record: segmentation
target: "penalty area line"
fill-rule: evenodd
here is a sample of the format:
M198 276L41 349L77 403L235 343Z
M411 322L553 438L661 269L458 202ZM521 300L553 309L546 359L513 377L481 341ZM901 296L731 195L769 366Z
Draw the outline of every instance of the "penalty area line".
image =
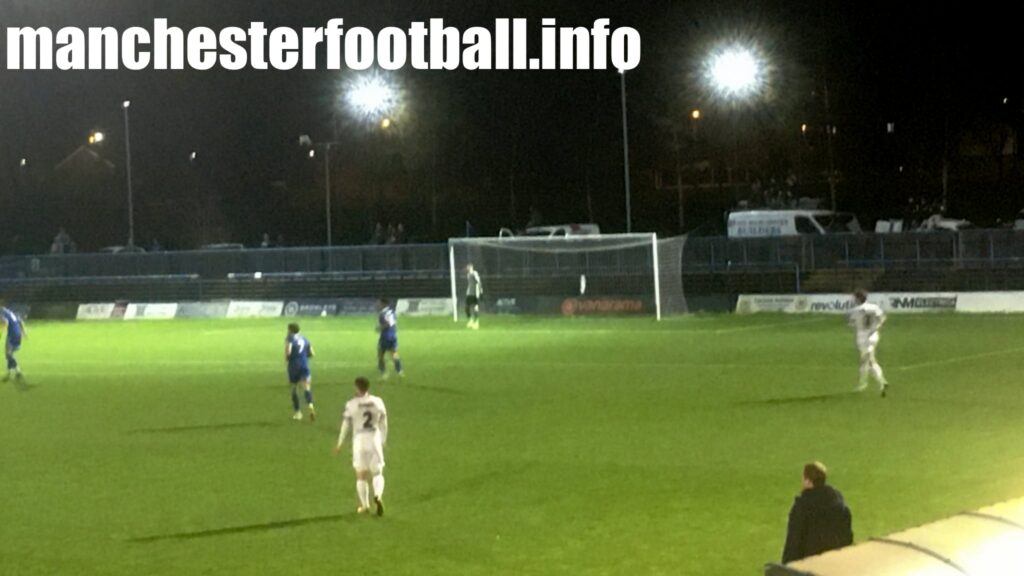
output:
M1018 347L1016 348L986 352L953 357L937 360L906 365L897 367L896 370L902 371L906 371L958 363L999 356L1010 355L1020 353L1024 353L1024 347Z
M819 317L790 321L761 324L731 328L727 328L714 330L714 333L717 335L766 329L801 325L822 322L829 317L821 316Z

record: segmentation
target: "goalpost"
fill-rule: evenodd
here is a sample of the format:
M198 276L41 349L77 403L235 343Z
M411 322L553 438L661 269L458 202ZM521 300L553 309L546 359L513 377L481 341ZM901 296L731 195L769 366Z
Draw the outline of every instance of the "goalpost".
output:
M489 238L454 238L449 240L450 285L454 322L460 319L460 306L466 303L466 266L472 263L480 275L486 305L491 311L574 316L588 314L637 314L652 315L659 321L663 316L687 312L682 280L682 259L685 236L661 239L655 234L613 234L609 235L547 238L531 237Z

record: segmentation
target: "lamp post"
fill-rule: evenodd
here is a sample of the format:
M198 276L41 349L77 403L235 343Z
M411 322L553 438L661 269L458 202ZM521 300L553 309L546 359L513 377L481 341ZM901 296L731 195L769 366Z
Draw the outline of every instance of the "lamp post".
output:
M135 233L134 224L134 206L132 182L131 157L129 108L132 103L128 100L124 100L122 105L124 116L125 141L126 159L126 176L128 207L128 224L129 226L127 246L130 248L134 246Z
M679 140L679 130L678 126L673 131L673 143L675 151L676 171L676 187L678 195L678 223L679 231L683 232L685 228L685 195L682 178L681 169L681 150L682 146ZM695 156L694 152L696 148L698 125L701 115L700 109L695 109L690 112L692 141L691 144L691 156ZM694 179L694 187L697 188L698 183L695 174ZM693 158L694 164L697 159Z
M623 140L624 168L624 177L626 212L626 233L631 233L632 229L631 212L631 194L630 171L629 143L627 94L626 85L626 70L619 70L621 85L621 97Z
M834 212L837 208L834 153L833 142L833 137L835 134L835 128L831 120L830 100L827 79L824 85L824 100L826 116L826 138L829 170L828 181L831 203L831 208Z
M319 148L323 150L324 154L324 181L326 233L326 247L333 247L333 233L331 195L331 177L330 148L337 142L330 142L314 143L308 135L302 135L299 140L301 146L310 146L308 157L313 161L316 157L316 149Z
M333 243L331 193L331 173L330 152L333 142L328 142L323 145L324 153L325 189L326 234L326 243L327 247L332 247Z
M377 74L360 78L345 89L342 99L348 106L350 112L357 120L366 122L382 130L390 130L394 125L393 115L398 109L400 104L399 91ZM310 146L309 158L316 158L316 148L323 149L324 159L326 241L327 248L333 246L332 176L331 167L331 148L340 145L335 130L335 138L331 141L315 143L308 135L300 136L300 145Z

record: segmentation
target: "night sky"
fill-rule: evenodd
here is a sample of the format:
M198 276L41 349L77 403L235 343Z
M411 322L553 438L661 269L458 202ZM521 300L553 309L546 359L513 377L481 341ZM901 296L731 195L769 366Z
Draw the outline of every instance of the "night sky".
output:
M83 250L125 242L122 99L131 99L132 146L139 244L187 248L210 242L258 243L263 231L292 245L319 244L324 236L322 159L310 160L298 143L299 134L340 141L333 166L336 238L353 244L368 241L375 222L404 224L413 240L431 241L465 233L468 220L479 235L524 226L532 211L548 223L595 221L609 232L625 229L619 77L614 71L486 72L409 71L393 73L407 104L388 133L351 120L335 101L350 72L168 72L0 72L0 253L44 251L58 226L65 226ZM910 200L941 203L943 158L947 167L948 213L991 225L1023 208L1021 153L1013 146L1024 116L1024 42L1010 9L994 4L819 2L687 2L341 1L136 1L0 0L0 26L149 26L159 16L182 28L242 26L259 19L271 26L320 26L333 17L373 29L441 16L458 27L491 26L496 17L527 17L536 31L541 17L557 17L561 25L590 25L597 17L639 29L644 42L641 68L627 75L635 231L679 232L677 195L656 184L674 180L673 131L683 133L682 164L739 165L738 186L689 192L684 230L715 230L725 210L753 194L749 182L795 179L796 195L828 196L824 125L834 123L839 208L856 211L863 221L907 215ZM706 88L699 69L709 49L726 37L756 43L772 63L770 83L763 98L739 107L722 105ZM92 166L54 169L98 128L109 138L97 152L116 167L110 175ZM704 114L694 134L687 114L696 107ZM823 105L826 82L830 98L830 118Z

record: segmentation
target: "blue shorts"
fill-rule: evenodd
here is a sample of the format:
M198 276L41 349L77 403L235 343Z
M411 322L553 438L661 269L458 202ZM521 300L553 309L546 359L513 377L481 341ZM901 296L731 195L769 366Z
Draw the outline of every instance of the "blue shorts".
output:
M8 350L13 353L19 350L21 345L21 336L20 335L16 336L8 336L5 347Z
M292 384L297 384L310 379L311 373L308 367L290 367L288 369L289 382Z
M382 338L379 340L378 347L379 352L393 352L397 351L398 347L398 340L396 336L392 338Z

